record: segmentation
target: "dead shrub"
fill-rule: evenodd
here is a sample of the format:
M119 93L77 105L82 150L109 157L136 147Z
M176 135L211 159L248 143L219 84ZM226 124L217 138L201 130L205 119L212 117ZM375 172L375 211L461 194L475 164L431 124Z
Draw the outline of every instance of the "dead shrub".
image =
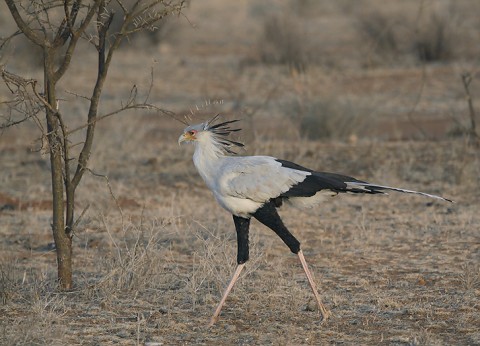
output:
M175 22L173 18L166 16L144 30L135 33L136 40L130 40L122 44L123 48L133 46L134 48L148 46L153 46L155 47L171 38L170 36L174 34ZM113 17L111 25L110 25L112 32L119 32L123 23L123 16L117 15ZM112 2L110 6L117 13L122 13L122 8L118 3ZM131 5L136 1L128 0L124 4Z
M442 15L434 13L423 23L419 27L412 37L412 44L414 52L419 60L425 62L446 61L453 58L455 49L454 34L452 28L451 17L446 15Z
M298 22L288 17L275 15L267 18L263 24L263 32L258 45L259 53L261 61L266 64L284 64L295 70L301 72L305 71L307 64L307 48L305 38L301 28Z
M352 105L349 101L329 100L317 100L310 102L302 103L295 101L287 108L290 109L289 113L296 117L296 121L299 125L299 132L301 136L312 140L319 139L345 139L357 134L367 127L369 118L367 110L362 110L360 107Z
M456 51L461 51L470 44L468 38L464 40L459 39L467 36L467 31L457 24L454 8L442 8L418 16L414 16L400 13L374 11L366 14L364 13L357 15L356 23L361 39L366 41L381 58L384 63L385 58L404 59L410 56L417 61L428 62L448 61L454 59Z
M400 44L397 32L398 28L397 27L398 22L395 18L391 18L384 14L379 12L372 12L365 15L363 15L357 18L357 26L361 36L366 40L370 41L375 51L380 54L392 56L399 53L400 48Z
M0 263L0 303L3 305L7 304L7 303L13 295L15 291L15 281L13 273L13 266L9 263Z

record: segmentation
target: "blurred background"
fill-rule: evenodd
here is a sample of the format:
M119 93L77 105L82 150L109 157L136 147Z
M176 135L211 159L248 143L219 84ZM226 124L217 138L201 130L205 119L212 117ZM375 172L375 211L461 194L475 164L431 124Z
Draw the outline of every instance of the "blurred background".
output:
M216 0L191 0L181 16L169 18L160 23L154 31L141 32L124 43L116 55L107 80L101 107L106 111L126 100L133 85L138 87L139 94L147 93L153 76L153 87L149 101L182 117L194 113L201 122L207 115L219 111L228 116L246 119L245 141L259 135L275 138L280 133L282 138L319 140L334 139L355 141L366 138L384 140L407 139L437 139L464 135L470 126L468 109L461 77L462 73L469 73L474 77L470 90L475 99L480 93L476 80L480 58L480 3L472 0L405 0L401 1L357 0L293 0L259 1L247 0L228 2ZM71 93L88 94L93 87L96 54L93 46L85 43L76 51L72 67L60 84L61 98L67 101L62 107L75 118L86 117L85 103ZM1 62L7 70L29 78L41 79L41 51L20 35L1 52ZM0 3L0 31L4 37L17 30L5 4ZM8 97L8 90L1 84L0 97ZM171 119L161 119L164 128L170 128ZM132 114L122 114L132 119Z

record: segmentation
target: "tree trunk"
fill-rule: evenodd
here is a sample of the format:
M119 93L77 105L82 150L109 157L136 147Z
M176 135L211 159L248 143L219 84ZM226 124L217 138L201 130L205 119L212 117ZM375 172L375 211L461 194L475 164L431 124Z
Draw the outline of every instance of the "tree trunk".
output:
M65 209L64 205L63 166L60 142L54 131L50 137L56 137L49 139L52 182L53 210L53 215L52 230L56 249L58 273L58 278L61 289L68 290L72 289L72 240L70 236L66 231L64 213Z
M45 94L48 104L52 107L46 109L46 116L48 133L47 137L49 142L52 182L53 214L52 231L56 249L57 259L58 277L60 288L64 290L70 290L72 287L72 242L71 235L67 230L65 226L64 182L69 178L64 176L63 165L64 159L62 155L64 142L62 140L58 117L55 111L56 107L55 81L53 75L53 65L54 53L53 49L46 47L44 50L44 78Z

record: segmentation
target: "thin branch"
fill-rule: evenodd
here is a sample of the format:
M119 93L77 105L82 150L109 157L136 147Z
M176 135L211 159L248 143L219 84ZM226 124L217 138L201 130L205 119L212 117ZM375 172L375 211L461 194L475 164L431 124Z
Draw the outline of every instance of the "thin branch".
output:
M0 45L0 52L14 37L22 34L22 31L20 30L18 30L9 36L5 38L0 38L0 42L3 42Z
M55 82L59 80L64 74L68 68L70 64L75 49L79 39L83 34L88 26L91 22L93 17L103 0L95 0L94 4L89 10L83 21L78 29L70 31L71 36L69 44L63 60L58 70L54 72L54 76L53 77ZM78 9L74 10L72 7L72 12L75 18L78 11Z
M40 95L36 89L37 81L35 80L33 80L32 87L32 89L35 95L40 102L47 108L51 111L53 115L57 115L58 111L58 109L54 108L45 98Z
M159 1L150 4L140 11L133 16L133 24L136 27L125 32L126 36L142 30L147 29L151 30L155 30L157 28L153 25L167 16L174 12L180 12L183 7L183 1L176 6L172 6L172 8L164 8L160 13L157 9L152 9L154 6L158 5ZM149 9L152 12L148 12Z
M69 18L69 13L68 8L69 0L65 0L64 3L65 18L62 21L57 30L57 32L53 41L53 46L58 47L63 45L66 41L70 35L70 32L71 26L68 26L68 22L67 18Z
M425 64L424 63L422 70L422 79L418 93L415 101L411 109L407 114L407 117L410 122L421 134L424 138L428 137L422 126L421 127L413 117L413 115L423 96L424 91L426 83L426 73L427 73Z
M26 79L2 69L1 74L3 81L11 93L15 95L13 100L1 102L4 104L10 109L10 117L13 111L17 112L23 115L23 118L19 120L12 120L12 118L5 117L6 122L0 125L0 129L4 129L13 126L17 125L33 117L38 127L43 131L40 121L37 118L37 114L40 112L41 108L39 101L32 97L31 93L27 90L29 86L33 87L36 82L34 79Z
M72 33L75 35L81 35L86 29L91 22L93 18L93 17L97 12L104 0L95 0L94 4L93 5L89 10L85 18L81 23L80 27L75 31Z
M71 7L71 10L68 10L72 0L63 0L63 6L65 17L59 27L57 31L56 37L54 40L54 46L58 47L63 46L74 31L74 25L76 21L77 15L79 11L81 3L81 0L76 0Z
M87 96L79 94L75 92L71 91L67 89L64 89L64 92L68 94L72 95L79 98L82 98L88 101L91 101L91 98Z
M153 88L154 80L154 70L153 66L151 66L150 77L150 82L149 86L145 99L143 103L147 103L149 99Z
M146 4L144 7L135 13L134 14L134 9L132 9L132 16L135 18L140 17L148 11L154 9L157 5L161 4L165 6L164 11L165 12L172 12L173 10L176 6L172 6L172 7L169 11L168 7L171 4L165 4L165 0L156 0ZM179 5L181 9L184 1L183 0Z
M131 10L129 14L133 13L137 9L141 2L141 0L136 0L134 4L131 8Z
M122 108L113 111L97 117L93 120L88 122L87 123L69 131L68 131L67 135L70 135L104 119L128 110L135 109L139 109L154 110L170 117L175 120L187 125L189 124L176 118L174 113L170 111L162 109L160 107L150 104L139 104L135 103L126 106L122 106Z
M76 21L78 13L82 3L82 0L76 0L73 5L72 8L69 19L67 15L67 21L69 25L71 31L73 32L73 27Z
M480 137L479 136L476 131L476 116L472 97L470 91L470 85L473 79L472 75L469 73L465 73L461 75L462 79L462 80L465 91L466 96L469 109L470 123L470 128L469 135L473 138L477 139Z
M64 179L64 183L67 189L67 194L69 194L71 189L70 176L70 162L71 160L69 152L68 134L67 136L68 131L67 127L64 121L62 116L59 111L58 105L54 114L57 118L59 122L62 133L63 148L64 164L64 172L65 174Z
M84 169L94 176L104 178L105 180L111 196L114 200L119 211L121 215L122 223L123 224L124 217L122 208L121 207L119 203L118 199L115 195L111 186L109 179L107 175L100 174L95 172L91 169L87 167L84 167Z
M28 14L33 17L33 21L35 21L38 25L43 34L44 40L48 40L47 36L47 32L45 27L41 19L42 12L47 12L48 8L45 8L45 5L39 6L38 1L26 3L30 5L27 8L23 7L22 3L20 2L19 1L19 6ZM29 11L28 8L29 7L33 7L33 11ZM39 2L44 2L41 0L39 0Z
M31 116L27 116L19 120L16 120L6 119L6 122L0 125L0 130L3 130L20 124L30 119Z
M105 2L100 0L99 9L97 16L97 28L99 37L98 54L98 65L97 78L91 99L88 115L88 123L86 136L84 145L80 153L76 171L71 181L74 189L78 186L82 177L89 158L92 145L98 109L98 105L103 86L105 81L113 53L120 43L122 37L118 35L113 45L108 52L107 58L105 58L106 42L106 35L113 18L113 12L106 16L101 12L105 7Z
M126 15L128 11L126 7L121 0L116 0L116 1L121 8L124 14L125 15Z
M85 207L80 215L72 226L71 229L72 235L75 236L75 232L76 228L83 217L85 213L86 213L90 206L90 204L86 204L88 205Z
M5 0L6 3L15 21L21 32L23 32L27 38L35 44L42 47L50 46L50 43L46 37L42 38L33 30L27 24L23 19L19 13L14 0Z

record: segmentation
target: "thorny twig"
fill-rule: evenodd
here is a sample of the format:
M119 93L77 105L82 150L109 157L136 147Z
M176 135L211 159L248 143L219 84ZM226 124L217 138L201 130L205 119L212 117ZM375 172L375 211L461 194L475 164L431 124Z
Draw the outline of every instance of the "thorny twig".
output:
M469 135L471 139L476 139L476 140L480 139L479 135L476 131L476 115L473 103L473 100L470 91L470 85L473 79L472 75L469 73L465 73L461 75L462 79L462 80L465 91L467 101L469 109L470 122L470 126Z
M56 114L58 114L59 110L51 106L38 90L36 90L37 82L35 79L26 79L3 69L1 73L3 80L12 93L16 95L14 100L5 102L14 104L9 107L19 112L25 114L25 117L19 120L13 120L7 119L6 123L0 124L0 129L4 129L21 123L33 117L44 134L45 132L40 120L37 118L37 114L42 110L42 106L46 107ZM153 110L168 116L175 120L185 124L185 122L175 116L174 112L166 110L152 104L147 103L150 94L153 87L153 70L151 74L151 79L149 90L146 99L141 103L137 103L137 87L133 86L126 104L122 104L120 108L97 117L92 121L71 130L65 129L64 135L67 137L72 134L87 127L92 124L111 116L127 110L136 109L140 109ZM66 90L67 93L90 101L90 97L85 96ZM22 105L27 100L31 106L28 109L22 110L16 106ZM31 86L31 92L27 90Z
M90 206L90 204L86 204L88 205L85 207L80 215L72 226L71 233L72 231L72 236L73 236L77 235L75 233L76 228L83 217L89 208Z
M41 111L42 107L41 108L42 103L37 97L33 97L31 93L28 89L31 88L34 94L36 93L35 88L37 81L33 79L26 79L3 69L1 71L1 76L5 84L14 96L12 100L1 102L7 105L10 110L10 115L15 112L23 114L23 118L18 120L13 120L11 116L5 119L5 122L0 124L0 129L5 129L19 124L32 118L43 133L43 127L40 121L37 117L37 114Z
M183 122L175 117L175 113L171 111L165 110L157 106L150 104L137 103L129 104L126 105L121 107L121 108L97 117L92 121L88 122L84 124L67 132L67 135L70 135L87 127L92 124L93 124L113 115L118 114L124 111L134 109L139 109L154 110L168 116L177 121Z
M428 138L427 134L421 125L420 126L414 118L413 119L413 114L414 114L423 96L424 91L426 83L426 67L427 66L423 65L422 72L422 78L418 93L415 101L412 107L408 113L406 114L409 121L421 134L423 138Z
M91 169L87 167L84 168L84 169L94 176L104 178L105 180L111 196L113 198L120 213L122 222L122 226L124 223L124 216L123 211L119 203L118 199L114 193L110 183L110 181L107 175L101 174L95 172Z

